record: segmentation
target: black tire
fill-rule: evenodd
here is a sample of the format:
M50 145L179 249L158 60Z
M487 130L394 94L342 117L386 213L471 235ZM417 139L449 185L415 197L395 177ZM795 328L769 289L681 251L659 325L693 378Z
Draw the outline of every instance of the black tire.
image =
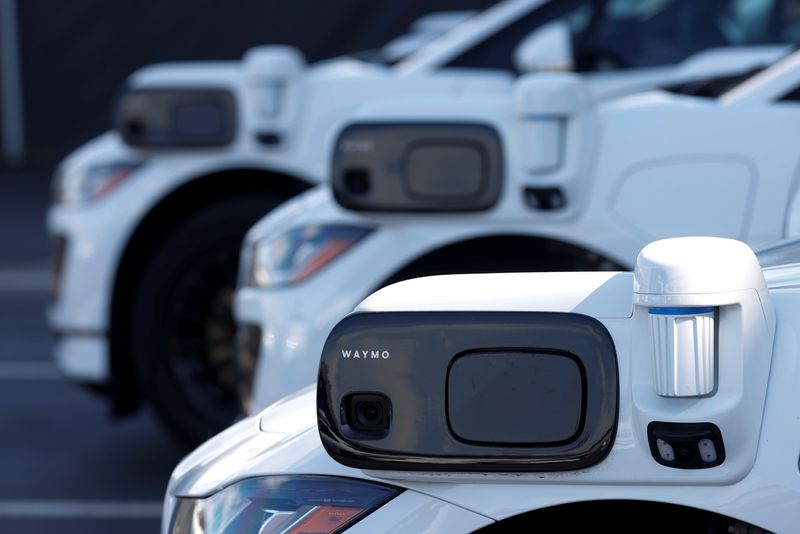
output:
M253 196L226 198L199 210L170 230L154 248L140 275L132 305L131 336L132 355L143 395L171 434L186 446L193 447L230 425L239 413L234 355L235 327L231 307L235 288L240 246L246 231L284 198Z

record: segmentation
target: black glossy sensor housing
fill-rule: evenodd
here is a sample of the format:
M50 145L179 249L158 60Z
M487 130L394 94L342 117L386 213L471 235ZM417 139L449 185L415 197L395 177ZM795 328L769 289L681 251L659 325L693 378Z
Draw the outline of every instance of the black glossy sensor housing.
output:
M231 143L235 137L237 120L235 98L229 90L205 88L163 89L131 89L122 94L116 105L113 120L114 126L127 144L144 148L203 147L225 146Z
M480 124L468 123L444 124L384 123L378 124L360 123L349 126L342 131L336 142L333 161L332 183L335 199L345 208L363 211L426 212L478 211L488 209L496 204L501 191L503 170L500 138L492 127Z
M342 464L363 469L483 472L490 471L546 471L580 469L601 461L611 448L616 429L619 392L616 352L610 334L598 320L579 314L540 312L385 312L351 314L333 329L322 353L318 384L318 424L322 442L329 454Z

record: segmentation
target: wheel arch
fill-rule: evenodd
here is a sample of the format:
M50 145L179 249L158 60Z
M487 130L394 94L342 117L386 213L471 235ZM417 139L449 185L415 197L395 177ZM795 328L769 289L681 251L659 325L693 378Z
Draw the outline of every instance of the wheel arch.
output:
M227 168L186 180L179 186L171 190L152 207L138 223L126 241L115 268L109 307L109 325L108 329L110 374L109 390L113 401L114 413L123 414L135 411L141 402L141 396L129 350L130 342L130 305L135 292L139 274L147 260L149 252L169 230L200 208L241 195L282 196L284 201L312 187L313 183L290 174L250 167Z
M382 281L373 291L403 280L417 277L444 274L560 271L593 270L629 270L629 266L583 244L558 238L524 233L503 232L469 237L435 247L407 262Z
M476 531L482 534L490 534L521 531L525 532L557 525L559 531L571 531L583 526L589 516L598 527L615 525L622 532L635 532L655 530L659 532L746 532L754 534L767 534L766 530L734 517L686 504L632 498L630 499L606 499L569 502L525 512L502 519ZM620 518L629 518L630 522L620 521Z

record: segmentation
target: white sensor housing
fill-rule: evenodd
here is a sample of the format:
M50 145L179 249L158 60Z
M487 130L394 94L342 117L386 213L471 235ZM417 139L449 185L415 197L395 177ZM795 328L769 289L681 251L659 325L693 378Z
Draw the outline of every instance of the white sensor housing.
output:
M736 304L734 293L742 291L755 291L763 304L768 299L766 285L760 266L752 250L746 244L730 239L703 237L688 237L658 241L645 247L637 258L634 281L634 303L647 308L649 316L653 350L653 375L656 394L666 397L695 397L713 394L717 386L716 320L719 306Z

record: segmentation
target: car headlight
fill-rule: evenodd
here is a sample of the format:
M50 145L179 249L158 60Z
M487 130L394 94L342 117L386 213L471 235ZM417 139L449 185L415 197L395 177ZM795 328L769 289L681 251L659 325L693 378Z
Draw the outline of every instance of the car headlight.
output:
M372 232L371 228L348 225L323 225L295 228L275 237L265 238L255 243L250 254L250 266L249 273L246 277L247 285L263 287L301 282L320 270Z
M202 499L178 498L167 530L171 534L220 534L225 533L248 534L267 534L332 533L342 531L390 500L401 492L399 488L353 479L324 476L269 476L244 480L232 485L209 497Z
M141 166L142 162L123 161L121 162L104 163L86 167L70 172L66 172L62 169L58 169L54 183L54 194L56 203L76 203L92 201L104 197L124 181L137 169Z

